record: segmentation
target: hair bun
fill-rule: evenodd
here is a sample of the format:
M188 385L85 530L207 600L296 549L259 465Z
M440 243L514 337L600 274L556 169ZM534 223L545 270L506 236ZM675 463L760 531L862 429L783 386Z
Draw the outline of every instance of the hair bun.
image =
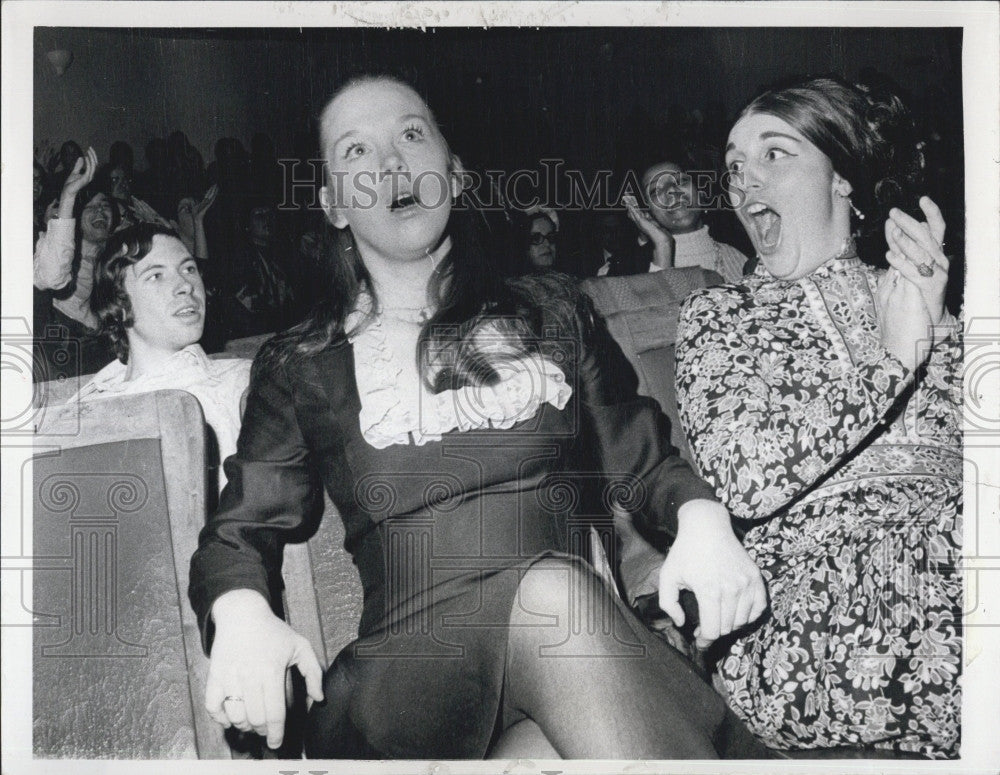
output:
M924 161L915 124L911 114L898 95L886 88L857 84L856 88L861 92L867 104L865 122L871 189L868 206L876 211L875 225L881 228L881 222L893 206L913 211L922 189Z

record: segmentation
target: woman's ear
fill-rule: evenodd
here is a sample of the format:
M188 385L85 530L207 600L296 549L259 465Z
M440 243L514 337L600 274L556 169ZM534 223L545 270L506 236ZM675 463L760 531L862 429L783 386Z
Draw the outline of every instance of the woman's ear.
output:
M849 184L851 183L834 171L832 186L835 193L840 196L846 198L850 196L853 191L853 187Z
M342 208L333 202L327 185L320 188L320 200L321 206L327 219L335 228L342 229L347 226L347 221L344 216Z

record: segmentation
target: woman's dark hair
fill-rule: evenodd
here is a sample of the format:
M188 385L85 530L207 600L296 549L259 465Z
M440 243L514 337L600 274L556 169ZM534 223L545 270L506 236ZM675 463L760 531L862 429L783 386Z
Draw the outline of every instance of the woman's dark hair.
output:
M915 124L909 112L897 96L884 88L875 89L860 85L853 85L833 76L811 79L768 90L750 102L737 117L737 121L750 114L766 114L776 116L796 129L830 159L834 170L852 185L852 204L865 216L863 221L852 216L861 255L870 258L881 254L881 235L889 210L898 207L912 214L920 212L917 205L923 182L923 157L919 150Z
M76 290L76 277L81 269L83 244L81 218L84 209L97 195L104 195L110 204L114 200L106 189L94 181L89 184L79 191L74 201L73 216L75 220L74 233L74 255L70 273L74 279L66 286L53 293L54 298L61 299L69 298ZM109 226L109 239L119 225L119 217L116 206L110 206L111 214L111 220Z
M480 215L464 193L462 203L452 209L445 233L451 238L452 246L432 277L429 293L436 301L436 313L422 326L417 347L417 366L426 385L436 392L468 385L493 384L500 376L471 342L488 316L509 340L512 347L510 357L530 351L541 320L542 308L553 299L567 298L566 294L553 296L553 288L544 288L538 283L504 282L493 247L487 243ZM326 294L304 321L268 341L253 365L255 373L281 367L292 358L313 355L345 339L347 319L363 290L371 294L376 311L378 303L370 276L362 261L349 228L343 228L328 240L329 285ZM367 83L392 82L412 89L407 82L393 75L365 75L351 79L334 93L327 105L348 89Z
M142 222L112 234L94 266L94 283L90 298L91 310L98 319L101 334L108 337L119 360L127 364L129 352L127 329L133 325L132 305L124 285L126 270L146 257L152 249L153 238L159 235L180 239L175 232L157 224Z

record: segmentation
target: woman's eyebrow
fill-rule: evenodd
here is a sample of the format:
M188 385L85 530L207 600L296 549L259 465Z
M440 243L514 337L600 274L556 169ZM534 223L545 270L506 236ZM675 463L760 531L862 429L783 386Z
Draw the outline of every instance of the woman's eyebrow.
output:
M764 140L776 138L782 138L790 140L797 143L801 143L800 139L785 133L774 131L768 131L770 132L765 132L760 135L760 139Z
M332 142L331 147L335 146L339 143L346 138L350 137L355 136L360 133L356 130L352 129L347 131L342 134Z
M776 138L783 138L796 143L802 143L801 139L785 133L773 131L762 132L758 139L765 140ZM729 142L725 149L726 153L736 148L735 142Z

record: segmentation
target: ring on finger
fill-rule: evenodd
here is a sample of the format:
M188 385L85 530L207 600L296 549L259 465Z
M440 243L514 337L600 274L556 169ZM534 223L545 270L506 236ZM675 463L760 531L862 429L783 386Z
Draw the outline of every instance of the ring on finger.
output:
M933 275L936 264L932 261L926 263L917 265L916 268L919 273L922 277L928 278Z

